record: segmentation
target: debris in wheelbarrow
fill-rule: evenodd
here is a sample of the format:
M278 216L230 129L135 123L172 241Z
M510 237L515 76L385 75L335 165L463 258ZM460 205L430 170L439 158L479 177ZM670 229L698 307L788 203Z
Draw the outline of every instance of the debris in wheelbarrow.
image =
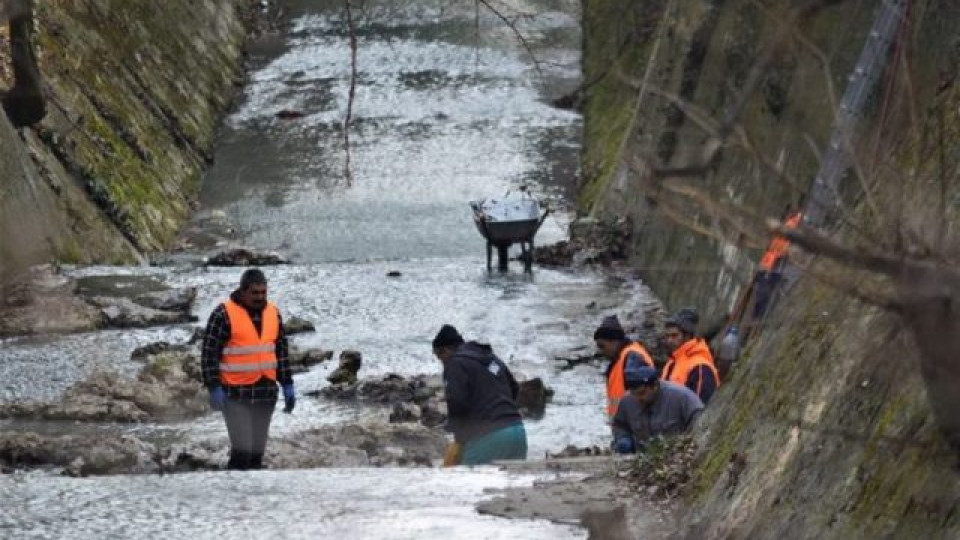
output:
M510 246L516 243L521 244L521 253L520 260L524 262L525 271L532 271L532 255L534 247L534 237L551 211L548 207L541 211L541 203L529 194L525 187L521 187L519 196L513 196L509 193L501 200L488 199L471 202L476 227L487 242L487 264L488 270L492 269L492 250L496 248L498 256L498 268L502 273L508 270Z

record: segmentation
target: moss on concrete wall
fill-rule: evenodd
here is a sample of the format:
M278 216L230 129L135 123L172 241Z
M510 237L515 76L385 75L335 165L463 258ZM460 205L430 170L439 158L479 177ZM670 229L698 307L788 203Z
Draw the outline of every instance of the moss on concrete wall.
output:
M672 98L681 97L719 120L735 101L759 55L770 46L784 12L784 2L766 2L764 8L749 0L677 0L642 4L657 16L650 30L626 40L619 67L610 56L610 46L591 46L594 39L605 45L611 38L602 33L605 25L621 25L611 2L585 2L585 78L614 66L603 83L593 86L586 96L583 207L594 214L631 215L636 228L635 263L645 270L645 278L671 308L697 304L708 320L729 310L751 270L761 243L737 237L737 231L711 217L685 198L639 181L634 165L654 156L665 165L686 164L697 157L708 134L702 126L688 120ZM767 216L780 217L786 204L796 201L806 184L792 185L791 180L814 177L819 158L808 142L824 142L831 127L828 81L842 89L842 80L855 61L873 13L849 2L823 12L802 30L815 51L794 46L784 48L776 56L759 92L748 102L740 121L754 150L733 145L726 149L715 173L698 187L716 195L763 211ZM771 173L756 157L765 156L788 174L772 183ZM688 226L678 225L677 218L715 236L691 235ZM636 86L643 81L651 91L640 97ZM830 61L827 67L821 62L820 52ZM840 22L849 28L837 33Z
M896 317L857 303L812 279L804 279L779 310L716 397L702 423L701 450L681 535L690 538L960 538L960 482L956 460L934 423L912 343ZM680 114L667 95L680 96L713 117L722 117L738 95L759 55L768 49L790 2L737 0L677 0L645 3L661 11L656 29L629 43L617 58L635 58L619 71L628 75L593 85L587 92L582 209L599 216L628 215L634 224L633 264L670 309L693 304L709 319L726 313L753 272L763 241L745 239L737 230L661 184L642 181L635 164L655 157L668 166L692 162L707 137L703 127ZM715 170L695 185L710 197L759 210L757 218L776 217L805 190L820 165L817 153L830 135L833 106L860 51L879 2L840 2L802 23L803 39L777 51L758 91L748 102L739 122L753 150L740 143L726 147ZM956 4L932 0L914 5L912 34L919 53L911 57L915 89L930 105L929 118L946 118L945 133L953 133L953 105L942 103L956 86L958 28L944 26L958 15ZM617 13L638 3L585 0L585 68L587 81L615 61L604 28L621 28ZM923 216L939 198L910 192L907 206L900 188L875 193L883 206L898 204L910 215ZM874 98L867 109L866 132L875 129L880 103ZM643 75L654 92L640 98L636 86ZM869 211L851 213L870 228ZM760 155L777 168L779 176L757 159ZM956 208L951 208L950 229L956 228ZM951 193L956 193L958 179L950 179Z
M129 0L39 1L37 10L38 50L51 104L47 118L21 137L38 168L47 170L56 183L72 188L58 190L40 182L34 189L49 190L54 199L61 199L49 221L62 224L48 229L48 243L54 247L44 256L77 262L133 260L136 252L149 252L169 246L187 215L198 191L200 175L209 156L218 119L231 100L238 79L242 47L247 32L242 17L248 0L165 1ZM62 216L65 207L85 215L99 212L107 219L72 224ZM94 238L113 238L106 245L127 245L122 249L106 248ZM15 251L15 239L4 235L2 245ZM25 262L39 262L33 250Z
M657 35L667 2L663 0L655 0L648 2L625 2L617 0L585 0L583 14L584 40L584 57L583 68L588 98L585 102L585 112L583 167L585 183L581 187L580 206L590 207L597 200L617 169L624 145L634 119L638 92L631 83L643 77L646 61Z
M853 302L814 282L802 282L797 293L803 300L784 305L735 373L735 378L710 406L700 438L700 464L695 473L686 538L748 537L753 538L956 538L960 533L960 482L956 454L947 446L932 416L910 339L895 317Z

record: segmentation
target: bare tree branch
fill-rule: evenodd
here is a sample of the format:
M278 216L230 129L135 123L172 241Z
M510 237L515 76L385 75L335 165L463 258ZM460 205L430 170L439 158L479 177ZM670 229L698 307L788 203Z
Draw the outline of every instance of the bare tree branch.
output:
M475 71L479 71L480 57L480 45L481 41L480 22L480 4L478 0L474 0L474 49Z
M658 211L676 223L702 235L724 243L735 243L742 246L746 240L750 241L749 246L759 248L766 244L768 238L758 231L764 230L762 217L752 214L744 207L719 201L699 187L676 177L660 182L644 173L645 164L641 161L634 159L629 162L630 167L645 184L645 190L648 198L654 202ZM664 198L655 194L662 190L691 200L707 215L734 232L737 241L697 223L688 217L689 205L685 204L681 207Z
M859 251L843 245L835 241L816 229L805 227L801 227L794 229L786 229L778 220L768 220L768 227L771 232L784 237L796 245L813 254L821 255L845 265L890 276L895 276L901 273L905 264L905 260L868 252Z
M717 126L717 135L705 143L699 162L675 167L652 167L651 171L654 176L662 178L671 177L685 177L702 176L715 167L718 160L720 151L726 140L733 132L743 111L758 89L776 55L795 31L799 22L814 15L824 8L840 3L846 0L808 0L800 6L790 10L789 15L781 19L777 33L757 62L753 65L739 94Z
M506 25L514 33L518 40L529 56L539 77L542 78L543 74L541 67L541 63L537 57L530 43L517 26L516 20L512 20L508 17L500 10L492 5L489 0L475 0L485 7Z
M346 19L349 35L350 59L350 75L347 108L342 128L344 143L345 159L343 172L348 186L352 185L351 152L350 129L352 121L354 103L355 99L357 78L357 40L355 23L353 15L353 9L352 0L344 0Z
M904 307L895 290L881 291L869 288L859 276L847 276L841 273L818 269L810 265L802 266L798 265L806 275L820 282L829 287L868 305L872 305L891 312L900 313Z
M663 98L678 108L691 120L708 134L717 139L721 138L721 125L707 110L675 93L653 85L647 85L646 91L650 94ZM642 83L626 75L618 65L615 74L620 80L626 83L634 90L639 90L643 87Z

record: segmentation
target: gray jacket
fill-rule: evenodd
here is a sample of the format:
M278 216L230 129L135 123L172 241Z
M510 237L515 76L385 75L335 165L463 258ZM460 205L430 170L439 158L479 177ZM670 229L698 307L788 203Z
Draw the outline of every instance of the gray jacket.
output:
M694 392L684 386L667 381L661 381L659 391L654 402L649 406L644 406L636 397L629 393L621 400L612 424L614 441L630 436L638 444L658 435L670 435L684 432L690 428L695 419L704 408L704 404Z

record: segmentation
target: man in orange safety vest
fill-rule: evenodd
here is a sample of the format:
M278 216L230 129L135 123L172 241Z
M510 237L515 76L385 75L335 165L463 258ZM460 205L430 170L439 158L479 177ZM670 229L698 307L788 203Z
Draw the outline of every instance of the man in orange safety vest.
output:
M263 465L263 459L271 421L278 397L278 383L282 389L285 405L284 412L291 413L296 402L292 375L288 362L288 345L278 307L267 301L267 280L260 269L249 269L242 276L240 286L228 299L216 307L209 318L202 347L201 364L203 381L210 393L210 402L212 409L223 412L231 445L228 468L234 470L260 469Z
M612 420L617 411L620 401L627 392L624 375L625 370L638 368L643 365L654 367L652 358L643 346L638 342L627 339L625 332L616 316L605 317L595 332L594 339L599 352L610 361L606 370L606 393L607 397L606 410L608 420Z
M695 393L706 405L720 384L720 380L712 354L704 339L697 335L698 313L692 308L682 308L665 323L664 343L671 352L670 358L662 370L661 379L685 386Z
M759 267L754 279L754 291L753 320L759 320L764 316L770 305L775 292L783 279L783 270L789 254L790 242L784 237L776 235L771 240L759 263ZM799 212L790 213L788 209L788 217L782 222L785 229L795 229L801 224L803 215Z

